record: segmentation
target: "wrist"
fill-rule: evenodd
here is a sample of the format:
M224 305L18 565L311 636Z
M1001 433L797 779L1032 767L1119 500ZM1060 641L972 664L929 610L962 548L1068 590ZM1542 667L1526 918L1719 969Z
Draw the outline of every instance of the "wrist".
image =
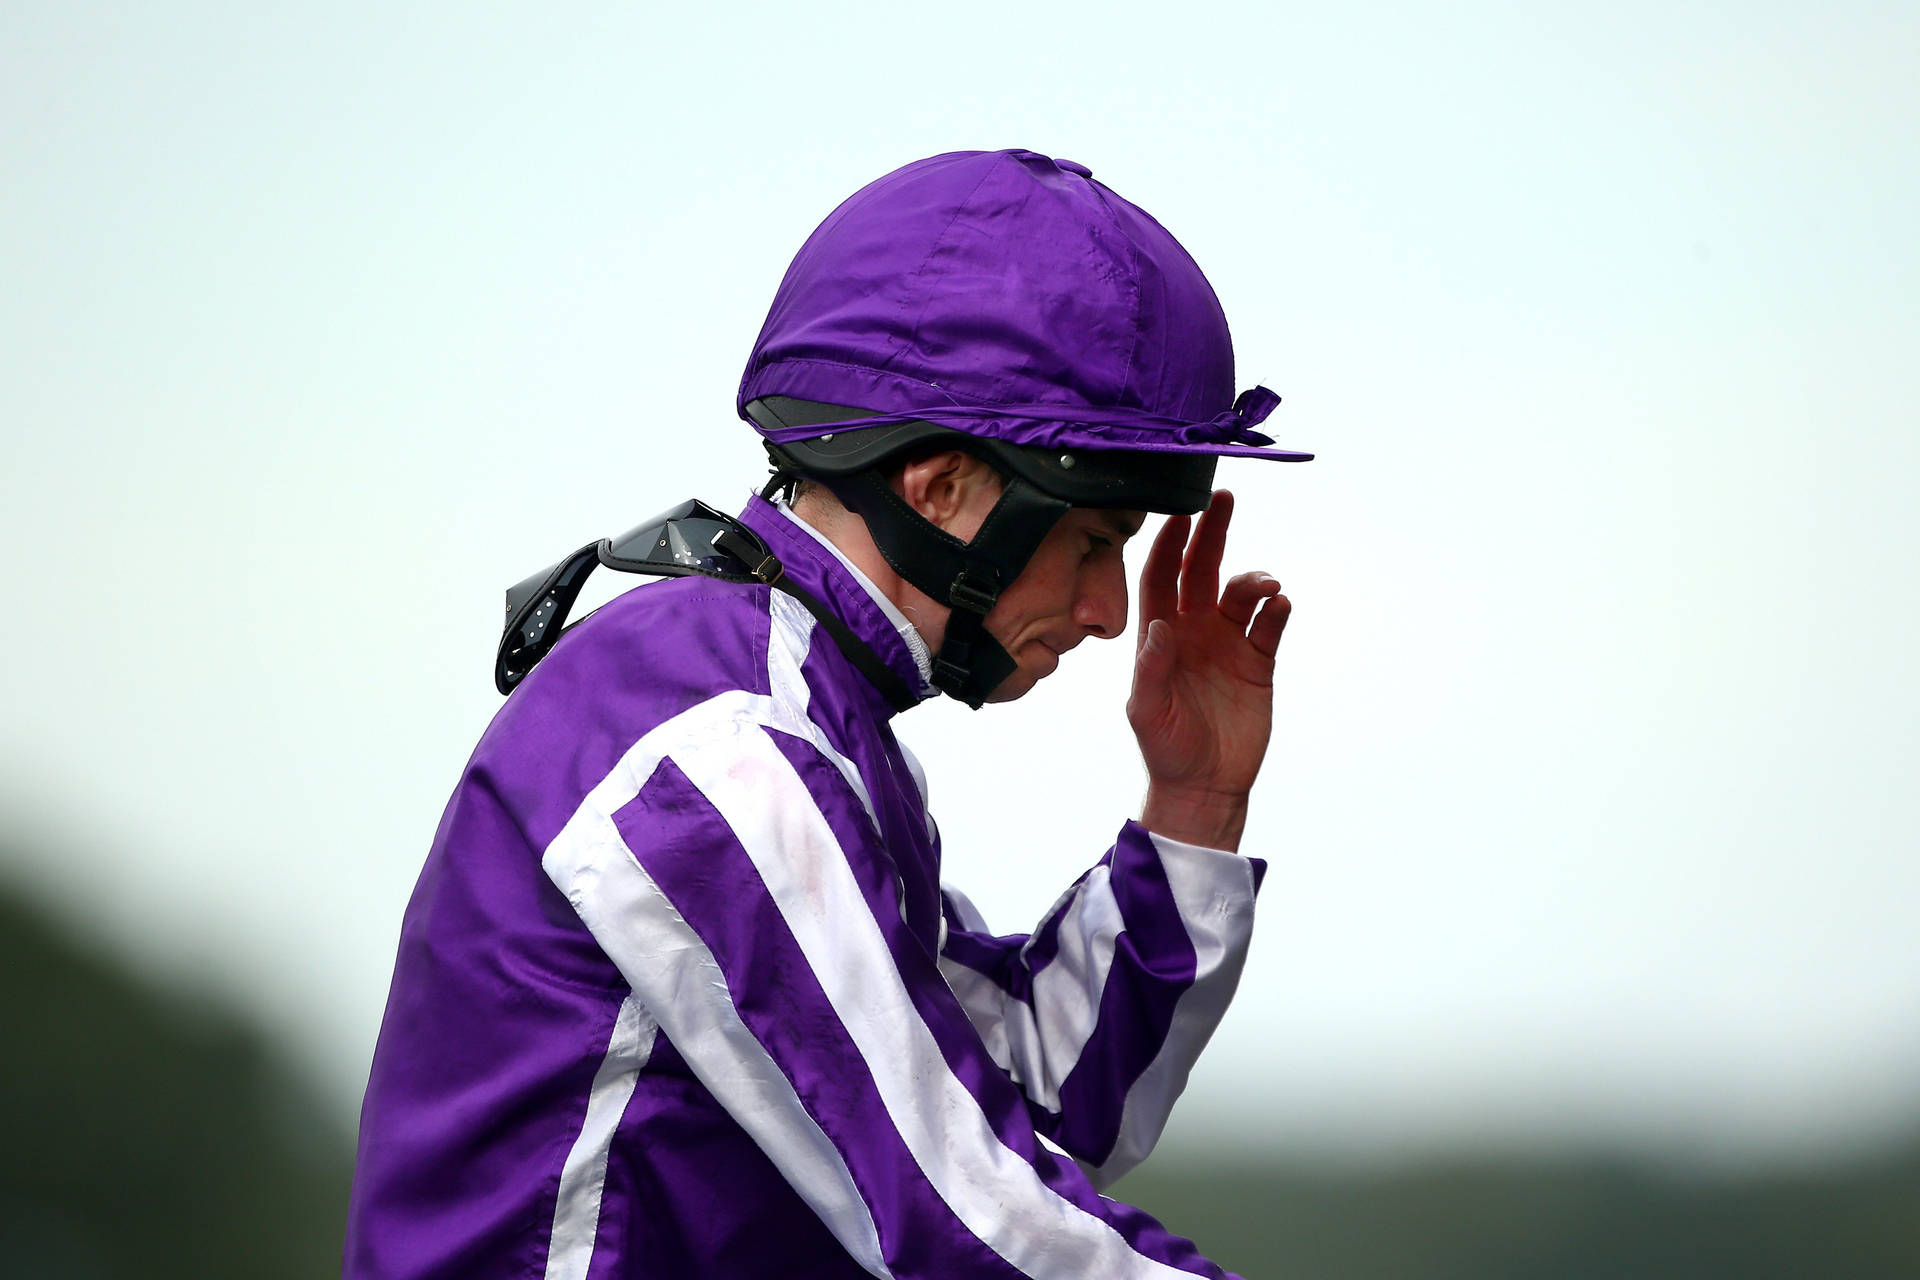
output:
M1150 785L1139 819L1141 825L1149 831L1166 838L1204 847L1236 852L1244 830L1248 801L1246 792L1212 790L1204 788L1177 788Z

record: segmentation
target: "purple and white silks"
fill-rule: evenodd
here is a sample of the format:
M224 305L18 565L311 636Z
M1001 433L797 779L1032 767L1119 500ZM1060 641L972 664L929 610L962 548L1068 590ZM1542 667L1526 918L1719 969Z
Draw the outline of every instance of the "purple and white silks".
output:
M346 1244L346 1277L1087 1277L1221 1276L1189 1243L1097 1191L1146 1155L1239 979L1262 863L1159 839L1132 823L1030 936L995 937L960 893L940 887L940 849L918 768L893 736L887 705L788 595L690 577L640 587L570 632L507 702L482 739L447 810L403 924L395 977L365 1102ZM805 530L757 499L745 515L802 585L827 602L916 688L925 678L879 602Z

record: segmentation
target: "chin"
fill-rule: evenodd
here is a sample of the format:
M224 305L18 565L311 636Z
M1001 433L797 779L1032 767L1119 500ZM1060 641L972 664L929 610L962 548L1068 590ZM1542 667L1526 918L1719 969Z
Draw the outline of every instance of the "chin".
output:
M1017 669L992 690L985 700L988 704L1009 702L1019 699L1031 691L1044 675L1023 668Z
M1060 655L1038 639L1014 648L1016 667L984 700L989 703L1010 702L1026 695L1042 680L1055 671L1060 663Z

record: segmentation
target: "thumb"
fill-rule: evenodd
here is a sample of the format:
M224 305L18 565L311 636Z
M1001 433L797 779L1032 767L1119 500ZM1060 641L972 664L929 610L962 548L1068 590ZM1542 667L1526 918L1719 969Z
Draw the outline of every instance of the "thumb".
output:
M1141 708L1157 707L1166 701L1170 679L1175 663L1175 641L1171 626L1164 619L1156 619L1149 624L1136 658L1132 703Z

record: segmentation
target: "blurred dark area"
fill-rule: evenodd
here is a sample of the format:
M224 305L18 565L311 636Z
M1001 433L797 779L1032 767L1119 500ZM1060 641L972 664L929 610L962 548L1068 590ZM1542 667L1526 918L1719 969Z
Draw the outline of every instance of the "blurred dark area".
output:
M1566 1156L1555 1160L1436 1163L1390 1172L1342 1175L1230 1158L1210 1167L1146 1165L1124 1180L1113 1194L1147 1209L1175 1230L1196 1240L1213 1260L1249 1278L1299 1276L1325 1280L1615 1280L1621 1278L1854 1280L1920 1277L1920 1143L1896 1158L1814 1173L1754 1172L1739 1177L1683 1175L1640 1164Z
M5 1042L0 1117L0 1278L174 1279L337 1277L351 1159L350 1138L321 1097L244 1019L213 1001L141 979L52 921L8 886L0 886L0 966L6 975L0 1010Z
M0 1198L0 1278L337 1277L352 1138L293 1064L242 1017L213 1000L139 978L0 886L0 960L5 962L6 1069L0 1099L0 1147L7 1155ZM1707 1178L1614 1159L1478 1160L1352 1174L1225 1154L1203 1165L1163 1158L1132 1174L1114 1192L1199 1242L1210 1257L1250 1278L1302 1276L1323 1280L1584 1280L1589 1277L1920 1278L1920 1142L1898 1154L1842 1167Z

